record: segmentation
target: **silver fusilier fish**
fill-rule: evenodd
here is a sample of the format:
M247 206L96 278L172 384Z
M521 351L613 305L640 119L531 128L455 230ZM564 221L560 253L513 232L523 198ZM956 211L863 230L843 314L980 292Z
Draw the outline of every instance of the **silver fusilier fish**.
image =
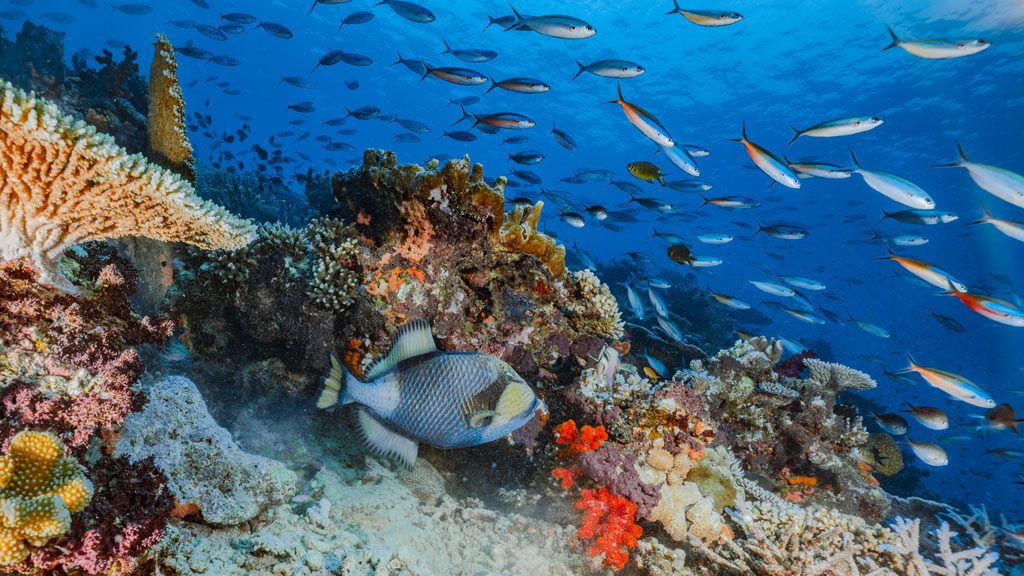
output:
M516 430L532 419L538 410L546 412L546 406L516 371L498 357L476 352L442 352L437 349L428 322L413 319L400 328L387 355L371 367L361 380L348 373L333 356L332 367L316 407L323 409L338 404L356 404L358 426L366 442L376 454L395 458L409 468L415 463L419 442L441 448L467 447L491 442Z

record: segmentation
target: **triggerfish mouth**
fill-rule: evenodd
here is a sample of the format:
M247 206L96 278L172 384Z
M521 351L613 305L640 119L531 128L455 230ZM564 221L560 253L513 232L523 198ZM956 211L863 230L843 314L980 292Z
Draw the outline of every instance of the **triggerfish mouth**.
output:
M317 404L322 410L336 404L356 404L358 426L365 441L375 454L394 458L409 468L415 463L419 442L441 448L456 448L480 445L500 438L518 429L532 419L537 411L547 412L546 406L517 372L505 362L493 356L475 352L442 352L437 349L429 324L422 320L411 320L400 328L388 353L368 370L362 380L352 376L332 355L332 366Z

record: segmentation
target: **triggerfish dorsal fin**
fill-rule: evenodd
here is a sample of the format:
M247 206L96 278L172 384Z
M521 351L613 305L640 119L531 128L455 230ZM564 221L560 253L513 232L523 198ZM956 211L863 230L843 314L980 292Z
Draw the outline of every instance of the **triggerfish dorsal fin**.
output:
M407 468L412 468L417 457L418 447L416 442L396 432L377 419L366 409L360 406L356 411L358 427L363 439L371 451L378 456L395 459Z
M401 326L387 355L374 364L365 374L365 380L375 380L405 360L437 351L429 323L424 320L410 320Z

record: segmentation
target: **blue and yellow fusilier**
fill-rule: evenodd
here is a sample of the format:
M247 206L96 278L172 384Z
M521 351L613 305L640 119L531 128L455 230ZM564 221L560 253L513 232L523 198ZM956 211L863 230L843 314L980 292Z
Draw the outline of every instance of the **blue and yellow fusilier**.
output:
M471 352L460 353L442 352L436 348L429 324L421 319L406 322L399 330L388 354L365 372L366 381L359 380L345 370L335 357L316 407L324 409L337 404L356 404L358 426L369 447L379 455L393 457L409 468L415 463L419 442L442 448L455 448L479 445L501 438L526 424L538 410L547 411L545 405L516 371L500 359L486 354Z

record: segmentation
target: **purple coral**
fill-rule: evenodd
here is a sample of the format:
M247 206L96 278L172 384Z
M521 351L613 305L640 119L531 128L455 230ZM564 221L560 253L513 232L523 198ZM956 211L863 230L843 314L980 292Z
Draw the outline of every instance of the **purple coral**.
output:
M155 466L151 458L132 463L125 457L114 458L104 457L91 467L90 477L97 490L89 506L73 520L71 532L55 544L36 551L32 557L33 565L50 573L71 573L80 571L91 576L115 573L132 573L141 555L161 540L175 503L173 497L165 487L167 479Z
M817 358L816 354L811 350L807 350L792 356L786 360L779 362L774 368L774 372L782 376L792 378L800 378L805 367L804 360L810 358Z
M635 456L624 452L607 444L605 444L595 450L581 453L577 458L576 467L582 474L601 486L605 487L614 494L636 503L638 508L637 512L639 517L647 517L661 499L660 485L644 483L634 467L636 460Z

